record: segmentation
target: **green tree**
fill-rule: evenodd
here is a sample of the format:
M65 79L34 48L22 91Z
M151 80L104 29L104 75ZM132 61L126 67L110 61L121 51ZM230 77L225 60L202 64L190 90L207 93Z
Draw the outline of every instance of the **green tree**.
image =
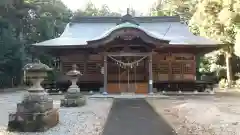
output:
M239 19L239 12L236 11L239 9L235 9L235 4L236 0L229 1L227 2L223 0L211 0L213 1L206 0L202 0L198 3L196 11L190 21L190 27L192 31L196 34L210 38L214 39L223 43L224 43L224 45L220 51L221 52L225 55L227 72L227 78L229 83L231 84L233 76L232 73L232 69L231 58L233 54L234 50L233 45L235 42L236 37L235 39L236 34L235 31L237 22Z
M29 48L29 44L53 38L59 36L63 31L66 25L69 21L72 14L65 6L60 0L1 0L0 3L0 75L0 87L5 86L11 86L13 78L16 80L15 82L19 83L21 79L21 75L22 65L27 62L30 58L28 53Z
M0 60L1 61L0 68L1 66L0 72L2 73L1 78L1 82L2 86L11 86L13 81L18 84L21 77L21 69L24 59L24 49L25 45L24 36L26 29L25 29L29 24L28 19L29 21L30 16L28 12L30 10L34 8L31 5L27 3L23 0L2 0L0 3L0 38L1 36L0 43L0 49L1 47Z
M74 14L74 19L75 19L82 16L121 16L121 14L118 14L120 13L110 11L109 7L106 5L102 5L102 7L100 9L96 8L96 7L92 2L88 2L90 3L87 3L85 10L77 10Z
M29 31L27 38L27 42L28 44L32 44L38 42L40 42L58 37L61 35L65 28L67 24L68 23L69 23L72 16L72 12L60 1L62 0L32 0L31 3L33 5L38 9L31 13L34 17L31 21L30 33ZM42 62L49 65L49 66L53 66L54 60L54 58L48 54L42 53L37 57L42 61L40 62ZM29 50L28 47L27 50Z
M72 12L59 0L32 0L31 4L38 8L31 14L34 16L31 21L31 25L29 34L27 38L29 38L27 40L29 44L43 41L58 37L59 37L62 32L63 32L65 27L70 20L72 16Z
M236 40L234 48L235 52L235 53L239 58L240 56L240 26L237 26L236 29L236 34L237 32L236 36Z
M155 16L169 16L180 15L180 16L184 21L188 22L190 20L196 9L195 7L198 1L196 0L160 0L156 3L153 4L155 5L151 8L150 15Z

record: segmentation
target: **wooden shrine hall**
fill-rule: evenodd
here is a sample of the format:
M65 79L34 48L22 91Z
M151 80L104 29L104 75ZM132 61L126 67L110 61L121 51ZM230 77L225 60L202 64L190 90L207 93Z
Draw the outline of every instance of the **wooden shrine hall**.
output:
M197 65L197 59L204 54L216 50L219 43L203 37L196 36L190 32L187 25L183 24L178 16L150 17L134 17L127 13L127 14L121 17L73 17L72 21L67 25L60 37L42 42L38 43L32 45L36 53L43 51L48 53L57 58L59 62L59 67L60 72L64 73L68 72L73 64L77 64L79 70L83 75L79 77L78 85L82 89L98 89L108 93L120 93L124 92L139 93L151 93L155 90L175 90L175 91L188 89L193 90L197 89L197 81L196 77Z

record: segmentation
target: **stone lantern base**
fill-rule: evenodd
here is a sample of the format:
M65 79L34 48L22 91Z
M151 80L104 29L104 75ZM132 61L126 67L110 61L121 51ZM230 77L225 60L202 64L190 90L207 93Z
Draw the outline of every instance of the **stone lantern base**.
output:
M17 109L16 113L10 113L9 116L8 129L9 131L30 132L43 132L53 127L58 124L59 120L59 110L54 108L53 107L53 100L47 98L47 94L40 93L42 94L40 96L39 93L33 93L28 95L27 95L22 102L17 104Z
M65 96L65 98L61 100L61 106L68 107L75 107L82 106L86 104L86 100L84 96L79 92L73 93L68 92Z

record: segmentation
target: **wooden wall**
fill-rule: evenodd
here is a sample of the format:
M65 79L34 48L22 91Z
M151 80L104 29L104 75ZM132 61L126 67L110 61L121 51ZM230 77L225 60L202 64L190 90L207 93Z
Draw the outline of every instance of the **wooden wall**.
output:
M79 79L79 81L92 82L103 82L103 76L101 73L101 66L103 62L103 58L99 55L95 55L77 54L70 54L66 56L61 56L60 59L62 64L61 70L62 68L61 72L65 73L71 70L73 64L77 64L78 68L78 69L82 74L83 72L83 77L82 75Z
M161 53L159 54L154 54L153 57L153 76L154 82L161 81L167 81L174 80L172 81L185 80L195 80L196 66L195 58L194 54L186 53ZM68 72L71 68L72 64L77 64L79 68L79 70L85 75L80 78L80 81L93 82L103 82L103 76L101 73L101 65L103 65L103 57L100 55L87 55L79 53L80 54L71 54L64 56L60 57L62 67L61 68L64 73ZM140 63L140 65L136 70L138 74L136 76L130 73L131 77L130 75L131 80L135 80L142 81L146 79L148 79L148 69L147 63L148 61L146 60L144 65L144 62ZM109 68L108 80L118 80L118 71L116 70L120 70L116 67L112 67L109 63L108 70ZM126 73L122 73L121 80L127 80ZM111 74L111 70L115 69L116 73ZM112 64L115 65L117 64Z
M196 65L195 58L194 54L186 53L165 53L161 54L157 54L153 56L153 77L155 82L158 81L166 81L173 80L171 81L188 80L195 80L196 69Z

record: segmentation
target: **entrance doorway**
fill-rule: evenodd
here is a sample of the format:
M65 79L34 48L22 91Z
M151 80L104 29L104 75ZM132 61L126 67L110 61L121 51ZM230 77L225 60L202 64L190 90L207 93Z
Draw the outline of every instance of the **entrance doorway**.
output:
M148 57L148 55L138 56L132 55L134 56L123 55L117 56L119 55L108 55L108 86L112 86L107 88L110 93L138 93L139 90L144 91L148 91L147 87L143 88L144 87L140 87L145 83L147 86L148 78L148 74L146 66L146 60ZM146 90L141 90L144 89Z
M140 77L139 74L140 73L137 73L137 71L137 67L132 68L128 67L124 68L126 69L121 69L123 70L122 74L120 70L119 78L118 83L119 81L119 88L122 92L135 93L137 89L137 84L139 81L137 80L140 80L140 78L138 78L137 79L137 74L138 74L139 77ZM143 80L145 79L143 78L141 78Z

